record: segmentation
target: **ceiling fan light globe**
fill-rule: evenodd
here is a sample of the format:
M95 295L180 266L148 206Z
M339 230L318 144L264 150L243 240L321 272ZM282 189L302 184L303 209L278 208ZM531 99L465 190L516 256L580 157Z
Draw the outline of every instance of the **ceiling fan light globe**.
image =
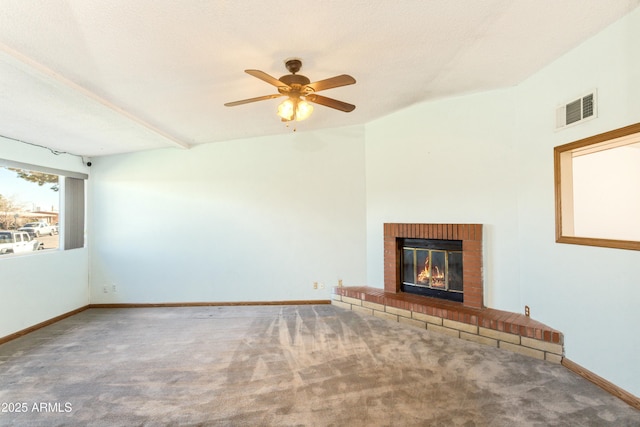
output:
M294 111L294 106L293 102L289 99L287 99L278 106L278 110L277 114L283 119L287 121L291 120L293 119Z
M296 113L296 119L297 121L301 121L306 119L310 116L314 109L313 105L305 101L300 101L297 106Z

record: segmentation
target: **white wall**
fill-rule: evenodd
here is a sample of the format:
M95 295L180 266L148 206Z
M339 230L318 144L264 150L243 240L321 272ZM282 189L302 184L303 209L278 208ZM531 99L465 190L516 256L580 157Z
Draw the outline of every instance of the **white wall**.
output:
M365 276L365 252L364 130L361 126L324 131L231 141L198 146L189 150L169 149L93 159L91 187L91 208L89 232L92 240L90 259L92 303L124 302L129 303L311 300L330 298L330 290L340 278L346 283L363 284ZM315 281L325 285L323 289L313 290ZM114 283L118 292L111 292Z
M518 223L515 171L514 134L514 102L511 91L503 90L421 104L378 120L367 125L367 150L366 155L367 191L368 269L367 284L383 289L383 222L430 223L484 223L485 246L484 250L485 302L487 306L521 312L518 270L517 237Z
M635 123L640 122L640 52L636 45L640 37L640 8L628 16L570 52L516 88L517 97L520 101L517 143L519 179L518 190L522 302L531 306L532 316L565 333L566 357L640 397L640 370L638 366L640 338L636 328L640 323L640 252L555 243L554 218L553 147ZM593 88L598 89L598 118L558 132L553 131L555 107Z
M636 328L640 323L640 252L555 243L553 147L640 121L640 48L640 8L515 88L420 104L366 125L367 221L367 283L372 286L383 287L382 222L476 222L485 224L485 304L490 307L522 313L525 305L530 305L532 317L564 332L568 358L640 397L640 370L638 366L640 338ZM555 107L594 88L598 89L599 118L555 133ZM435 184L445 176L451 183L448 190Z
M6 336L89 304L88 283L88 249L82 248L68 251L39 252L29 255L0 257L0 337ZM64 154L54 155L49 150L20 143L0 137L0 158L53 168L77 172L88 173L80 158Z

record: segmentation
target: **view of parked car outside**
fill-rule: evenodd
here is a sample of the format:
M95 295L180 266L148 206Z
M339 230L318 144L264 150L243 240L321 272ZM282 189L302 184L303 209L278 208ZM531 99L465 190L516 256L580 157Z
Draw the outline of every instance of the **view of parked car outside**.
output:
M34 237L38 237L42 235L49 234L47 235L53 236L57 232L54 226L50 225L45 222L31 222L33 223L28 223L18 229L18 231L25 231Z
M43 249L43 243L35 239L33 239L29 233L22 231L0 231L0 255L9 254L16 254L30 252Z
M17 254L39 250L50 250L59 248L58 222L59 212L59 176L51 174L29 170L0 166L0 255Z

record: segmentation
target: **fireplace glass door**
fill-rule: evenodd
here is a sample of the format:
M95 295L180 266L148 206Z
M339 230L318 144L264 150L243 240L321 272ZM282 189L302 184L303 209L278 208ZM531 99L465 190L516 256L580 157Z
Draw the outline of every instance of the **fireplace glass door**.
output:
M462 262L462 241L415 239L401 239L401 282L403 291L457 301L463 301Z

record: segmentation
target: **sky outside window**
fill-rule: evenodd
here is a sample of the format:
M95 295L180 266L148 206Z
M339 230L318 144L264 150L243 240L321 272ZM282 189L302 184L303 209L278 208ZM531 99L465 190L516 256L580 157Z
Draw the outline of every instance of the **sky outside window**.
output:
M46 183L40 187L38 184L18 177L17 173L5 167L0 167L0 195L7 199L11 199L25 211L50 211L59 212L59 192L51 190L51 184Z

